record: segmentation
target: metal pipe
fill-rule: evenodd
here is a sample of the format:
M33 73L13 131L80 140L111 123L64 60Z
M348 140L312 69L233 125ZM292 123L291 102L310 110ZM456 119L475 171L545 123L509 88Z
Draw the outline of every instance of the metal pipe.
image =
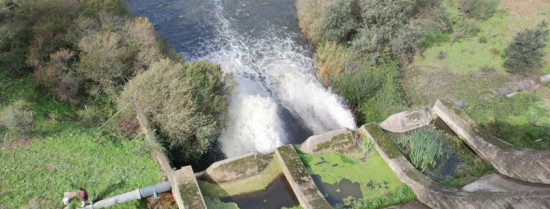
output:
M155 193L160 193L170 191L172 187L169 181L163 181L165 182L158 183L154 185L148 186L115 196L93 203L93 205L88 205L84 208L91 209L102 208L111 206L116 204L144 198L151 196Z

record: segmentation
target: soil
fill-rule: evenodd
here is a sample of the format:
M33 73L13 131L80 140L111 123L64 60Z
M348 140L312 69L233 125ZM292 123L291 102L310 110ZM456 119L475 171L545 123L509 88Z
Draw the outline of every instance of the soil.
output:
M20 148L33 143L35 141L32 139L27 139L21 138L23 139L18 139L8 143L4 144L0 144L0 148L5 149L13 149Z
M152 196L142 200L142 204L147 208L154 209L166 209L177 208L175 200L171 192L164 192L166 193L161 193L159 194L157 199L156 199Z
M535 17L538 13L540 11L543 9L549 9L550 7L550 2L546 0L501 0L500 7L509 9L512 16L523 17Z

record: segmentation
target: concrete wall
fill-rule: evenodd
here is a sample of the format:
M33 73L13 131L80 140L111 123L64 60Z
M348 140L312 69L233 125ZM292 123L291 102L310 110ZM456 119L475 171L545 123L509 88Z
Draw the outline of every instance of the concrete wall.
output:
M324 198L318 189L299 157L292 145L288 145L277 148L275 155L277 160L280 162L283 172L291 187L294 193L298 199L302 207L306 209L328 209L332 208L328 202Z
M459 136L480 156L489 162L502 174L515 179L536 183L550 184L550 151L541 151L525 149L520 149L497 138L482 129L460 109L454 108L449 104L445 104L438 100L432 109L432 113L436 115L441 119Z
M384 160L399 178L413 190L419 201L432 208L452 209L492 209L519 208L523 209L550 208L550 192L544 191L518 192L489 192L485 191L469 192L446 188L435 182L418 171L403 155L379 126L374 123L362 126L359 130L360 134L364 135L372 141L376 149Z
M336 151L345 151L355 146L355 142L353 132L346 128L340 129L317 135L312 136L307 139L301 145L300 150L306 153L311 154L322 154L327 152Z
M220 161L216 162L209 167L199 178L205 178L210 181L219 183L228 182L249 177L252 176L257 175L263 171L269 164L272 159L273 159L273 155L264 155L257 153L252 153L241 157L233 158Z
M174 177L177 187L172 189L173 196L177 196L181 197L182 202L178 202L178 199L176 199L177 204L180 209L206 209L206 205L199 187L192 169L191 166L186 166L174 172Z

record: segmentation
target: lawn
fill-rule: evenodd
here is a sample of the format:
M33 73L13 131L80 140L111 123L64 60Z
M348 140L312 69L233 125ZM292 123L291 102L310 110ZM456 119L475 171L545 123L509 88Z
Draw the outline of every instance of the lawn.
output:
M424 51L421 56L416 56L412 65L426 71L441 69L461 74L465 74L478 71L483 67L495 68L497 71L506 72L503 66L504 60L504 51L515 36L517 32L525 28L532 28L544 20L549 21L550 19L546 13L541 13L533 17L521 17L511 16L509 11L502 9L489 18L479 24L480 32L473 36L461 39L455 42L447 41L431 47ZM543 72L550 73L550 65L545 65ZM550 50L550 41L549 39L546 49ZM445 53L447 56L441 57L439 53ZM453 14L451 5L450 13Z
M160 182L162 180L159 166L148 156L149 149L143 138L132 140L118 140L105 133L96 132L96 127L86 127L80 119L78 112L82 107L71 105L43 92L34 83L31 75L18 78L11 78L0 74L0 112L18 102L25 102L35 122L29 133L24 136L11 134L4 129L0 131L0 208L59 208L63 205L61 201L64 192L76 190L80 187L86 188L91 198L105 198ZM140 200L117 205L113 208L142 208ZM72 207L79 205L78 201L73 201Z
M80 129L76 128L63 131L53 136L35 140L32 144L16 149L0 150L0 174L1 178L0 185L0 207L7 208L17 208L23 206L30 208L58 208L62 206L61 199L65 191L77 190L79 186L86 188L92 198L105 198L153 184L161 181L160 167L150 159L142 139L131 141L124 141L111 140L105 136L96 136L86 129ZM133 208L140 207L140 201L134 201L129 203L118 205L113 208ZM75 200L72 205L77 205Z
M482 126L496 136L518 147L542 150L550 149L550 99L550 92L547 85L541 85L536 90L521 92L510 98L500 95L499 89L503 88L514 89L517 82L529 79L536 79L537 75L529 77L518 76L507 73L503 66L505 49L518 31L524 28L533 28L543 20L549 21L548 5L543 5L538 13L524 16L513 15L508 9L500 8L498 12L488 19L479 23L480 27L480 32L472 37L464 38L452 43L450 39L430 47L421 55L416 56L414 61L404 73L402 80L403 89L407 98L411 103L412 108L419 108L432 105L437 99L445 99L454 102L461 102L466 113ZM459 15L455 5L446 5L451 16ZM550 73L550 65L545 64L542 73ZM545 50L550 51L550 42ZM546 61L550 60L550 55L546 55Z

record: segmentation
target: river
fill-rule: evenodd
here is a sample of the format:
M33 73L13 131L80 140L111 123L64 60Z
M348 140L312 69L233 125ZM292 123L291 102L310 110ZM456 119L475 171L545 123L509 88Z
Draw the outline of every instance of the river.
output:
M269 153L279 146L290 143L302 143L308 136L344 127L355 129L356 125L352 114L343 103L342 99L320 83L313 69L312 49L301 34L298 27L294 0L129 0L130 11L134 14L148 17L155 27L156 32L167 40L168 44L182 54L187 61L206 59L220 65L224 73L231 74L236 82L236 87L230 99L229 116L228 121L216 145L224 155L213 159L238 156L252 152Z

